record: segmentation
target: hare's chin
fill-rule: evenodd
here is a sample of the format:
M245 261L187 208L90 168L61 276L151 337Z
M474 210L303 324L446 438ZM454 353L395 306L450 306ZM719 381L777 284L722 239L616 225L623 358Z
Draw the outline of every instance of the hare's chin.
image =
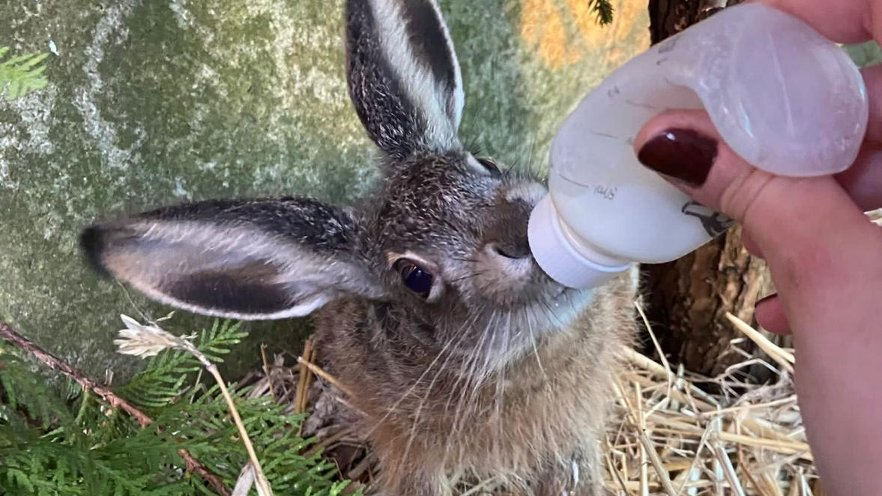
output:
M579 311L586 306L590 304L592 297L592 292L590 291L573 289L561 286L553 295L548 298L547 302L549 309L556 314L560 311L564 312Z

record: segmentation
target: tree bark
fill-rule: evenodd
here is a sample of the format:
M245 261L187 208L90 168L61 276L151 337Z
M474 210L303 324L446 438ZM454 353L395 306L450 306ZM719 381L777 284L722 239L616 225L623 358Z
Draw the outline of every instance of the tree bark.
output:
M681 31L720 10L725 7L735 5L743 0L649 0L650 33L651 43L655 44Z
M731 340L741 336L723 317L727 311L755 326L753 309L758 299L772 291L772 286L765 262L749 255L742 247L740 227L734 227L728 232L696 251L676 261L667 264L645 265L648 317L666 355L690 371L712 376L723 372L731 365L744 361L744 357L734 353L729 353ZM655 44L724 8L740 1L710 0L649 0L651 43ZM764 375L759 367L746 371L761 381ZM749 353L757 352L748 341L740 347Z

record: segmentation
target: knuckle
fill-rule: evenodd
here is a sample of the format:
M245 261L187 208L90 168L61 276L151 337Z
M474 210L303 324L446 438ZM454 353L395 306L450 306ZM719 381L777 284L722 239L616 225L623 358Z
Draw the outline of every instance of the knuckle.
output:
M720 197L720 207L721 211L745 226L751 225L751 217L764 192L775 179L774 175L754 168L750 168L739 174L723 188Z

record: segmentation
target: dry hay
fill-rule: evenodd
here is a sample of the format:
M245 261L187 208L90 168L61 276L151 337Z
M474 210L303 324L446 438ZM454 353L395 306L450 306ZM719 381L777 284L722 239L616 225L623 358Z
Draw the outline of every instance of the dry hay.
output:
M748 495L771 496L818 496L822 494L797 405L792 379L794 358L791 350L779 347L736 317L729 315L729 321L746 336L732 342L732 350L742 353L743 360L715 378L699 377L671 367L664 359L658 362L629 349L623 351L627 365L617 381L618 398L614 420L607 437L605 464L606 485L613 495L676 495L699 496ZM312 343L308 342L296 365L288 367L284 356L276 356L271 363L264 354L264 368L243 380L254 385L253 395L273 395L275 399L288 405L291 412L309 412L310 416L303 426L304 435L314 436L320 441L312 450L321 449L339 466L341 475L358 482L355 487L369 485L376 469L376 462L368 447L349 426L353 420L340 385L312 362ZM760 364L773 371L773 379L761 385L749 383L743 370ZM763 352L763 357L749 356L738 348L738 343L750 338ZM468 494L490 494L489 485L471 490Z
M666 362L659 363L630 350L625 350L629 369L618 378L618 409L621 413L620 423L609 433L606 471L609 488L621 494L647 495L652 494L710 496L724 495L805 496L822 494L800 416L792 381L794 358L791 350L781 348L732 315L728 315L729 321L764 352L766 358L748 356L718 377L706 378L685 373L682 369L673 370ZM774 372L774 379L762 386L743 381L741 370L761 363ZM734 349L741 339L732 343ZM710 395L707 390L719 391Z

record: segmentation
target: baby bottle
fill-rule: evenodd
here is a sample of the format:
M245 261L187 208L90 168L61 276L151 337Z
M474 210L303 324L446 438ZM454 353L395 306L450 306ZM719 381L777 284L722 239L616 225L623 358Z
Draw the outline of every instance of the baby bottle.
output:
M572 288L591 288L635 264L669 262L699 247L729 227L730 219L694 202L655 173L641 166L632 147L635 135L650 118L668 109L705 109L724 141L741 157L758 168L780 175L808 177L842 172L855 160L867 126L868 104L862 76L844 50L795 17L762 4L741 4L724 10L657 45L622 66L582 100L565 121L552 141L550 155L549 194L533 209L529 224L529 243L536 262L552 279Z

